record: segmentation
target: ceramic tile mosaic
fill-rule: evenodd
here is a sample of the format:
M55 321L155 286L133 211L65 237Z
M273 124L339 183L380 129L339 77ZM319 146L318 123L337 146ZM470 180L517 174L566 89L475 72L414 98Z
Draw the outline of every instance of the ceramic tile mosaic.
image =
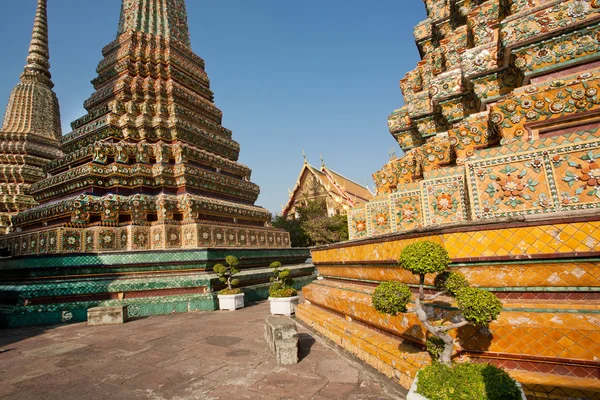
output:
M479 258L486 257L518 258L560 254L600 254L600 221L590 221L585 222L561 223L546 225L542 223L536 226L499 227L495 225L479 226L477 230L433 234L421 233L406 237L400 235L366 243L358 242L319 248L312 251L313 260L316 264L325 263L358 263L362 261L395 261L405 246L420 240L430 240L443 244L454 261L467 260L475 261Z
M39 232L0 236L0 248L6 247L12 249L12 255L61 254L65 253L133 251L160 249L175 249L207 247L254 247L261 248L290 247L289 233L270 228L260 228L256 229L244 227L237 225L198 224L155 224L151 226L125 226L120 228L97 226L85 228L52 228ZM52 246L47 246L45 238L49 233ZM56 244L52 240L55 236L60 238ZM266 232L268 236L262 236Z
M368 346L351 340L343 321L358 321L365 330L356 334L366 337L384 332L420 340L424 334L413 317L378 315L370 305L370 290L383 280L398 280L415 286L416 277L396 266L402 248L421 239L441 243L449 252L453 265L475 285L496 293L504 303L504 312L488 331L461 330L458 341L476 359L490 360L516 373L531 399L600 398L599 333L600 269L600 221L597 210L600 205L600 58L598 29L600 2L596 0L530 0L448 1L426 0L427 19L416 26L413 32L422 60L399 81L405 104L388 117L389 130L405 153L389 161L374 175L377 205L389 204L393 229L369 230L359 238L350 230L351 242L313 249L313 260L326 279L304 289L310 305L302 308L301 318L344 347L364 355ZM388 356L367 362L389 375L394 364ZM431 312L435 317L452 316L452 307L437 306ZM357 224L350 213L349 226Z
M575 312L558 312L554 309L548 309L546 304L528 304L529 308L504 300L503 309L498 320L491 323L488 328L464 327L453 333L457 339L462 351L482 352L500 354L505 358L513 354L528 356L530 362L546 357L574 363L597 360L600 355L600 322L597 305L591 308L584 305ZM371 304L372 287L348 283L330 283L323 281L306 286L303 291L306 299L313 304L324 307L375 327L424 344L425 332L414 313L408 313L391 316L377 313ZM444 304L429 309L432 320L448 320L459 311Z
M558 261L550 262L541 260L527 263L512 262L486 263L471 265L452 265L452 269L464 275L473 286L492 288L511 288L521 291L525 288L532 288L536 287L545 288L585 288L600 287L600 259L588 262L572 261ZM394 280L412 284L418 284L418 278L413 274L401 268L395 262L388 265L366 265L347 263L340 265L318 265L318 269L321 275L328 277L359 280L367 282L374 282ZM425 280L427 285L433 285L433 275Z
M367 231L370 236L385 234L391 232L391 219L389 202L385 201L386 202L374 202L368 203L366 207L367 217Z
M389 335L384 332L372 329L349 317L327 311L314 304L307 302L298 307L296 315L298 319L325 336L341 347L347 350L407 388L412 384L412 378L418 369L430 362L428 354L420 351L416 348L412 348L400 339ZM561 394L555 398L579 396L583 398L595 398L600 392L600 383L598 379L526 371L510 370L511 375L522 383L528 396L537 396L547 399L550 393ZM513 361L493 358L484 360L511 369ZM542 368L543 363L535 363Z

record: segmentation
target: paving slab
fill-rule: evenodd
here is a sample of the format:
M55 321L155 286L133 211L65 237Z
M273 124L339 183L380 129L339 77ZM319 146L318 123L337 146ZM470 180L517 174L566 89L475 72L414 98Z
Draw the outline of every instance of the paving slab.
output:
M350 365L350 363L342 359L337 358L335 359L322 359L317 368L317 373L318 373L330 382L358 384L358 369Z
M263 337L265 318L270 314L268 301L232 312L202 312L138 318L121 325L92 327L83 323L40 328L0 330L0 400L55 400L105 399L200 400L276 400L293 399L326 400L339 399L364 400L404 399L394 383L298 324L300 363L288 366L278 366Z

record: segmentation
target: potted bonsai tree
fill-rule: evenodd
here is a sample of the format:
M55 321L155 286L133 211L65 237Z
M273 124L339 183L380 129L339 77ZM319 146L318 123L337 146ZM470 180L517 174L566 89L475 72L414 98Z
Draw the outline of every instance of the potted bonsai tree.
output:
M217 273L220 281L226 283L227 287L221 290L218 295L219 303L219 310L228 310L232 311L244 307L244 293L238 288L233 288L241 282L233 276L241 272L236 268L240 261L234 256L227 256L225 260L226 265L220 264L216 264L213 269L215 273Z
M289 269L280 269L282 264L278 261L274 261L270 265L273 270L273 275L271 278L271 282L275 282L269 287L269 297L271 314L276 315L284 315L289 316L295 313L295 310L298 303L299 297L296 290L293 286L293 279L289 277L290 273Z
M494 294L484 290L471 287L465 277L458 273L449 271L450 259L446 250L439 244L428 241L420 241L407 246L400 254L399 265L419 277L419 292L414 298L414 307L409 310L407 306L413 297L409 287L402 283L393 281L380 284L373 293L372 304L377 311L394 316L406 312L414 312L427 333L426 347L434 359L433 363L419 372L407 396L407 400L438 400L471 399L506 400L522 400L526 399L519 383L513 380L505 371L488 364L457 363L453 365L451 359L455 345L450 331L470 324L478 327L482 327L497 319L502 309L502 304ZM430 321L425 306L431 306L432 302L441 300L443 295L461 311L450 320ZM438 275L433 280L438 292L426 295L424 290L425 276L433 273Z

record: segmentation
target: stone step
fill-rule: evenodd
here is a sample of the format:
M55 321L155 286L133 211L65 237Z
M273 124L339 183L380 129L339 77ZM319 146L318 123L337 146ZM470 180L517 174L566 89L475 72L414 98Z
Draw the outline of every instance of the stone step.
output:
M600 379L571 377L572 376L559 376L552 374L547 374L534 372L518 371L508 371L513 378L522 383L525 392L529 400L536 399L600 399Z
M587 364L600 358L600 334L597 327L597 314L595 309L587 307L581 302L577 303L582 308L564 309L528 306L518 307L519 301L503 301L504 309L497 320L489 324L489 330L466 326L450 334L459 336L459 343L463 350L468 352L492 354L510 358L518 354L523 361L539 362L557 359L561 361L567 360L573 364ZM423 343L424 331L413 312L392 316L380 314L372 306L371 296L373 288L368 286L325 279L313 283L303 288L304 297L313 304L365 323L376 328ZM440 303L431 309L430 319L437 320L452 318L459 311L447 304ZM524 361L523 357L532 357Z
M417 371L430 363L430 357L427 353L390 336L344 317L315 305L306 302L299 305L296 314L297 318L341 347L351 352L364 361L397 382L405 388L409 388ZM524 371L508 370L511 376L522 384L528 400L549 399L566 399L577 400L600 399L600 379L575 377Z
M297 306L296 317L315 330L397 382L405 388L409 388L415 375L418 370L430 363L430 355L390 335L379 332L308 303L304 303Z

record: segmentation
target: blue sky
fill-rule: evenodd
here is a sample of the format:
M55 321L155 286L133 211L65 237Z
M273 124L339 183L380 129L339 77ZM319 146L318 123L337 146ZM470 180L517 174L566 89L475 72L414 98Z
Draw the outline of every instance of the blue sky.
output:
M217 106L224 112L223 125L233 131L233 136L241 145L240 161L253 169L252 180L262 187L258 203L276 214L288 200L288 188L293 188L303 162L302 149L312 164L320 165L320 153L330 168L362 184L373 186L371 175L385 164L389 148L400 149L387 130L387 115L404 104L398 83L407 71L414 68L419 58L412 34L415 25L426 18L423 0L307 0L295 2L283 0L186 0L193 50L205 60ZM121 0L49 0L51 66L55 88L60 102L64 134L68 133L70 122L84 115L83 103L93 91L90 81L101 58L101 49L116 37ZM4 110L12 87L16 84L25 62L36 4L35 0L3 1L0 7L0 47L3 57L0 68L0 109Z

